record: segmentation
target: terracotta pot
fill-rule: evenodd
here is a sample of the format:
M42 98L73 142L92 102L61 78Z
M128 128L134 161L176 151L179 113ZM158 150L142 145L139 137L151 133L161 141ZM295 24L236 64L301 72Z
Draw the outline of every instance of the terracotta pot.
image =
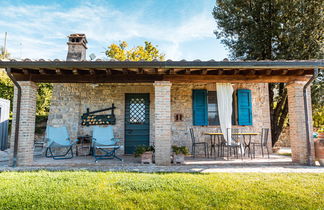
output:
M184 164L184 160L185 156L184 154L175 154L174 152L173 157L173 162L174 164L178 164L179 163L180 164Z
M149 151L148 152L144 152L141 156L141 164L152 164L153 156L153 152Z
M315 159L318 160L321 166L324 166L324 137L320 138L319 138L314 141L315 145Z
M324 133L322 132L320 133L318 133L318 137L316 138L320 139L324 139Z

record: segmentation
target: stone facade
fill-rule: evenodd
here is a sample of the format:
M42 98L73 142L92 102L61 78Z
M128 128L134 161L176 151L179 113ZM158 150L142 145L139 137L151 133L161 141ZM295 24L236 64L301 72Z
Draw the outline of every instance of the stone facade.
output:
M17 162L19 166L25 166L32 165L33 161L34 143L35 123L36 109L36 101L37 85L33 82L25 81L27 82L18 82L21 87L22 94L21 103L19 137L17 158ZM16 86L14 90L14 94L13 111L14 113L12 121L12 128L10 142L10 151L9 158L11 166L13 163L13 157L14 145L16 120L17 100L17 90Z
M116 119L116 125L113 126L116 137L124 140L124 129L125 93L150 93L150 144L157 144L155 132L156 115L155 108L167 106L163 103L168 103L167 95L162 97L159 105L154 103L160 98L154 95L157 93L161 93L159 87L167 88L168 86L161 86L145 83L140 83L124 84L100 84L97 86L89 84L55 84L54 88L52 101L48 124L54 126L67 125L71 138L75 138L79 135L91 134L93 127L85 127L80 125L80 117L89 107L91 111L110 107L113 102L117 108L115 111ZM191 141L189 133L189 127L192 127L192 89L206 89L210 91L215 91L217 84L190 83L192 84L172 84L171 89L171 144L186 146L191 149ZM236 127L243 127L248 131L260 132L262 128L270 128L269 106L268 93L268 85L265 83L234 84L234 89L242 88L251 90L252 94L253 126L233 126ZM202 141L205 138L208 142L210 137L202 135L204 132L214 130L217 126L195 126L195 132ZM174 114L181 114L183 117L183 121L175 121ZM259 137L255 137L255 141L259 141ZM271 148L270 135L269 137L269 145ZM120 153L125 153L121 149Z
M306 138L305 113L304 105L303 88L306 82L295 82L287 85L288 95L289 122L290 126L290 141L292 152L292 158L293 162L304 164L308 163L307 162L307 145ZM311 102L310 89L308 86L307 92L308 110L308 114L309 118L307 119L309 123L309 129L310 131L309 138L311 142L310 149L311 152L310 159L311 164L314 164L314 145L312 137L312 133L313 129L312 124L312 113Z

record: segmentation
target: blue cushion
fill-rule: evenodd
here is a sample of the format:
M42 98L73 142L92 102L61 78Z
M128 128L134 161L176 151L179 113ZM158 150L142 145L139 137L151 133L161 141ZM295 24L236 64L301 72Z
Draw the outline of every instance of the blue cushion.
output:
M93 142L97 145L113 145L117 142L114 139L113 129L112 126L103 127L95 126L93 128Z
M47 126L46 131L46 135L45 137L49 140L48 145L50 145L54 142L55 143L63 146L67 146L71 145L71 144L66 126L58 127Z

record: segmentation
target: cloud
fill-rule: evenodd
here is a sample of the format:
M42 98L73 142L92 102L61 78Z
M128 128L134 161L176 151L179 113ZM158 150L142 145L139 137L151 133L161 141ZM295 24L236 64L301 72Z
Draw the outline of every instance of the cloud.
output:
M3 18L0 21L0 28L9 32L8 44L9 49L14 57L26 57L34 59L44 58L49 59L58 58L65 59L66 53L66 36L71 33L85 33L89 42L89 51L93 52L98 55L103 52L103 48L110 43L125 40L127 41L135 39L154 40L153 44L158 44L165 53L167 58L176 59L180 59L184 56L185 52L181 51L181 45L191 41L214 37L213 31L216 27L215 23L208 8L201 12L174 24L164 24L160 20L158 25L153 21L145 21L145 17L143 17L143 8L139 11L132 12L119 10L107 4L103 5L99 5L88 3L83 4L70 8L64 8L59 5L36 6L32 5L8 6L4 6L0 8L0 13Z

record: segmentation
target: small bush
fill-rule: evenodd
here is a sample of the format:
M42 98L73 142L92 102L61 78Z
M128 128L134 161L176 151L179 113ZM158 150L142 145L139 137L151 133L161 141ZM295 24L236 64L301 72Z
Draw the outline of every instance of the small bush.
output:
M135 157L138 157L142 155L143 153L151 151L154 152L155 150L153 146L139 145L141 146L137 146L134 153Z
M189 155L189 151L187 147L183 146L179 146L181 147L174 145L172 147L172 151L177 155L181 154L185 155Z

